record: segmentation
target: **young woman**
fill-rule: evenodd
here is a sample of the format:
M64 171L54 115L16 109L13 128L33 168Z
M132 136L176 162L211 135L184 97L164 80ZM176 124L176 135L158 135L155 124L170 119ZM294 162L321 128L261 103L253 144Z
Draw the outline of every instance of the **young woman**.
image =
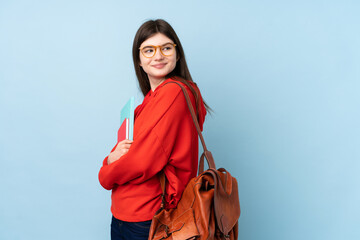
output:
M207 106L203 101L197 85L193 82L187 66L183 49L181 43L172 27L164 20L146 21L138 30L133 43L133 58L135 70L141 90L145 97L142 103L135 109L134 136L133 141L127 140L118 143L104 160L99 173L99 181L104 188L112 191L112 200L111 211L113 215L111 226L111 239L147 239L152 217L160 207L162 190L159 183L158 173L163 170L167 178L166 191L166 208L175 208L189 180L196 176L198 164L198 136L182 91L178 85L167 82L175 81L180 83L187 89L193 106L196 112L201 129L205 118Z

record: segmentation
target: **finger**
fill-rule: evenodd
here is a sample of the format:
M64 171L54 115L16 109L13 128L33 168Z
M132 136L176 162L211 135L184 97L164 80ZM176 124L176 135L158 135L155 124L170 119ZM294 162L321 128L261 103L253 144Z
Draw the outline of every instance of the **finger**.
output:
M122 142L121 147L129 147L133 144L131 143L123 143Z
M133 143L131 142L133 141L129 142L122 141L118 143L116 147L117 149L120 148L121 148L126 145L130 145Z
M121 140L120 144L124 144L124 143L128 144L133 142L133 140L126 139L122 141Z

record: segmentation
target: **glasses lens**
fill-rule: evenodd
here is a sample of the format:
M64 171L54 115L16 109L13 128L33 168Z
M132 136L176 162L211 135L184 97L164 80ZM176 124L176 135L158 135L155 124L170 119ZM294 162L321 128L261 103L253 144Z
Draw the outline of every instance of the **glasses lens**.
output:
M146 57L150 58L150 57L154 56L155 52L155 48L151 46L147 46L145 47L141 50L143 55Z
M170 56L174 54L175 50L175 49L174 45L169 43L170 44L167 44L163 46L160 48L161 52L164 56Z

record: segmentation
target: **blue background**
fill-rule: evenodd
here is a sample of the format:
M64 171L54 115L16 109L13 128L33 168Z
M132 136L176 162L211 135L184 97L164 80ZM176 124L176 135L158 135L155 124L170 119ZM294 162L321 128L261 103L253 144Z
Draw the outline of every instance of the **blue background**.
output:
M206 101L216 112L207 117L204 134L218 166L226 167L238 180L242 212L239 228L240 239L252 240L272 239L276 240L319 239L360 239L359 177L360 143L360 82L360 1L299 1L164 1L79 1L2 0L0 4L0 156L1 160L0 239L109 239L110 209L110 193L100 187L97 176L102 160L115 144L121 107L131 95L140 97L132 64L131 50L134 33L145 20L163 17L173 26L182 41L191 73L198 84Z

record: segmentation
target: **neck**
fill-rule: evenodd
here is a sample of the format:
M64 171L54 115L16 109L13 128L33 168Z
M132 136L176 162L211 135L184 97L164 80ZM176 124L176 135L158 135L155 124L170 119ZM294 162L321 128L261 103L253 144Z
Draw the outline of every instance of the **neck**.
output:
M153 91L164 81L165 81L166 78L159 78L161 79L155 78L157 79L151 78L149 76L150 87L151 85L151 90Z

